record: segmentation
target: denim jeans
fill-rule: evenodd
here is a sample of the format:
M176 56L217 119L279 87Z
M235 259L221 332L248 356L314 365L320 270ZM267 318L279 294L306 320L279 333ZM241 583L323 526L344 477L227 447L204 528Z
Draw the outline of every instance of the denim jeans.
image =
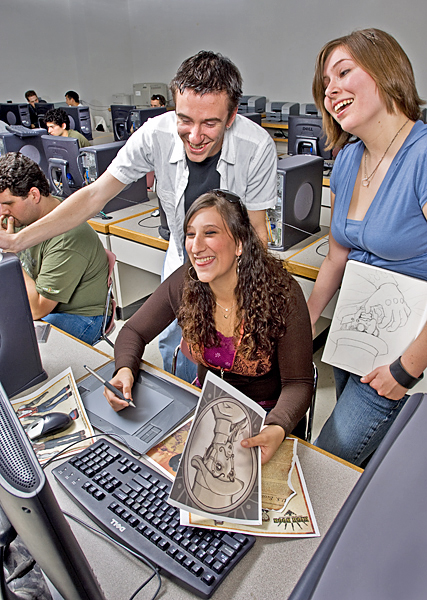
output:
M182 331L178 324L177 320L174 320L159 336L159 350L163 359L163 367L165 371L172 372L172 361L174 352L176 348L180 343L182 335ZM197 365L188 359L180 351L177 360L175 375L187 382L192 383L197 375Z
M74 314L62 313L51 313L42 319L50 323L60 329L88 344L92 345L99 339L101 332L103 319L103 315L97 316L83 316Z
M347 461L359 466L375 451L393 423L409 396L405 395L400 401L390 400L380 395L368 385L360 382L360 376L352 374L334 367L334 373L336 386L337 402L331 415L323 427L314 445L319 447Z

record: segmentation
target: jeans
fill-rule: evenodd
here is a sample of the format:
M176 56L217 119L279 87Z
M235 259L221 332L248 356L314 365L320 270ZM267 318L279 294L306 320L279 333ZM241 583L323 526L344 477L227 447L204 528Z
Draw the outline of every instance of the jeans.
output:
M336 386L337 402L331 415L323 427L314 445L319 447L359 467L377 448L406 402L408 395L397 401L391 400L379 395L375 390L368 385L360 382L360 376L352 374L334 367L334 373Z
M50 323L58 328L92 346L100 338L103 319L103 315L95 316L83 316L74 314L62 313L50 313L42 320Z
M182 335L182 331L178 324L177 320L174 320L159 336L159 350L163 359L163 367L165 371L172 372L172 361L174 352L176 348L180 343ZM187 382L192 383L197 375L197 365L188 359L180 351L177 360L175 375Z

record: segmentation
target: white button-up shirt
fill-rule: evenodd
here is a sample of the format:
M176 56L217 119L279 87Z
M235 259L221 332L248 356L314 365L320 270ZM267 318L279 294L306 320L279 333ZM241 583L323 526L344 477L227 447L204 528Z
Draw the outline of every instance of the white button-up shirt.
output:
M184 237L183 226L185 214L184 197L189 175L184 145L177 132L176 116L175 112L171 111L150 119L134 133L109 166L108 171L117 179L127 185L139 179L152 170L156 172L156 191L166 216L171 235L165 264L164 277L168 276L184 262ZM249 210L256 211L274 207L277 200L277 157L275 145L269 134L258 125L241 115L236 115L235 121L225 133L217 169L220 174L220 187L238 195Z

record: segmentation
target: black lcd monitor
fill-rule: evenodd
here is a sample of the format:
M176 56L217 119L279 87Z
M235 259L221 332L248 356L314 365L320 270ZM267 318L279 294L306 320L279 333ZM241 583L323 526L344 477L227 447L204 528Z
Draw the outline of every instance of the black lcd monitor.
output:
M150 118L157 116L166 112L166 107L152 107L150 108L134 109L130 111L128 121L128 130L132 133L138 129Z
M0 384L0 502L5 514L29 551L56 590L64 600L105 600L103 593L75 537L56 500L48 481L37 459L30 442L2 386ZM1 597L7 599L24 597L11 591L3 581ZM58 594L53 590L51 597L58 598ZM24 596L35 598L37 590L33 590L34 595ZM28 595L32 590L26 590Z
M319 156L326 160L332 159L332 150L326 150L326 137L323 131L321 117L301 115L289 115L288 124L288 155L295 155L304 154L306 155Z
M90 114L90 110L88 106L82 106L72 107L67 105L62 108L68 114L70 122L70 128L77 131L81 133L89 140L93 139L92 131Z
M356 484L335 520L332 524L290 596L289 600L421 600L426 597L427 583L427 571L425 567L425 559L427 552L427 518L426 485L427 447L425 441L425 432L427 420L427 394L415 393L410 396Z
M81 149L80 154L85 183L88 184L92 183L105 171L120 149L125 145L125 140ZM115 197L108 202L103 209L103 212L107 214L142 202L148 201L146 178L145 175L143 178L127 186Z
M46 379L47 375L42 366L31 312L20 262L16 254L0 252L0 381L10 398Z
M31 127L31 121L29 109L29 105L26 103L19 104L13 103L0 103L0 120L1 120L10 125L22 125L26 127Z
M131 134L129 130L128 123L129 114L131 110L136 109L136 105L111 105L111 113L113 128L114 140L117 141L127 140Z
M63 198L67 197L85 185L81 163L80 149L78 140L74 138L48 135L42 135L42 141L44 150L48 165L47 170L47 175L50 185L52 194Z
M42 135L46 135L46 130L42 128L37 129L25 129L29 134L25 136L25 132L20 132L19 134L9 133L0 133L0 155L2 156L9 152L19 152L36 162L47 176L47 161L44 150L41 137Z

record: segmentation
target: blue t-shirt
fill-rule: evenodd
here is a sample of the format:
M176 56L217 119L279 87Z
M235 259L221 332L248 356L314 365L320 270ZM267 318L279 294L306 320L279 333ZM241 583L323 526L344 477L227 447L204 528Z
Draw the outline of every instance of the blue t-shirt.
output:
M422 211L423 206L427 201L427 125L418 120L414 125L406 140L394 158L380 187L362 221L349 220L347 216L356 178L365 147L361 141L346 146L337 156L331 177L331 190L336 195L331 230L336 241L345 247L350 248L349 259L355 260L415 277L427 280L427 222Z

